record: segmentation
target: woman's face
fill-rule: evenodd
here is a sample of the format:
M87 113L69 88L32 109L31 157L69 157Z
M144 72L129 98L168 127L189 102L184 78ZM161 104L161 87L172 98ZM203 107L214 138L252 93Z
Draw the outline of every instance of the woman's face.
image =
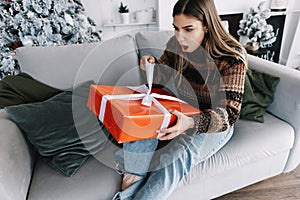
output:
M173 19L173 25L175 30L175 34L176 38L180 45L183 52L187 52L190 53L194 51L201 45L204 38L205 34L207 31L207 27L203 25L201 21L194 17L189 16L182 14L178 14L180 15L176 15Z

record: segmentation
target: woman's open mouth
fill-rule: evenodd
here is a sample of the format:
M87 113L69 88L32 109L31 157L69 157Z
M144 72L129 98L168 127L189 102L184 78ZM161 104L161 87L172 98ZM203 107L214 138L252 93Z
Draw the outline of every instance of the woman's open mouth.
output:
M180 45L182 46L182 50L185 51L189 48L188 47L187 45Z

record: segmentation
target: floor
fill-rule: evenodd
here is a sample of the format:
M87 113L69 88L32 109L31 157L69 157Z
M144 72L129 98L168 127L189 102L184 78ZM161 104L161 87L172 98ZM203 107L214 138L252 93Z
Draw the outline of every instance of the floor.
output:
M272 199L281 200L300 200L300 165L296 169L291 172L284 174L282 174L255 184L239 190L223 196L215 199L216 200L274 200Z

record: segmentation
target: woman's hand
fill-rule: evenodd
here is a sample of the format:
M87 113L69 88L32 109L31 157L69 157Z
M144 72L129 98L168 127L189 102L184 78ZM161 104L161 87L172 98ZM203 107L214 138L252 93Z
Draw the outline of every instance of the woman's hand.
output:
M142 56L142 58L140 60L140 68L145 71L146 69L146 61L147 61L152 64L155 64L155 58L153 56L145 55L146 56Z
M174 110L170 111L171 114L175 114L177 117L177 121L175 125L169 128L163 129L160 130L160 133L164 133L165 135L159 138L159 140L170 140L181 134L183 134L187 129L195 127L194 126L194 121L192 117L189 117L180 112L176 110Z

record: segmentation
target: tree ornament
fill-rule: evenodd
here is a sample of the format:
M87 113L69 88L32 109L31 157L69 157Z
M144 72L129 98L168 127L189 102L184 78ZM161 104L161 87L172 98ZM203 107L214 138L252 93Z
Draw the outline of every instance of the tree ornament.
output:
M34 13L32 11L28 11L27 13L27 17L30 19L34 17Z
M14 50L19 47L23 46L21 41L13 41L15 42L11 42L6 45Z
M69 14L65 13L64 14L64 18L67 24L71 25L72 27L74 25L73 20L73 19Z
M21 39L23 40L21 41L24 47L25 46L32 46L33 45L33 41L32 40L28 38L23 38L25 39Z

